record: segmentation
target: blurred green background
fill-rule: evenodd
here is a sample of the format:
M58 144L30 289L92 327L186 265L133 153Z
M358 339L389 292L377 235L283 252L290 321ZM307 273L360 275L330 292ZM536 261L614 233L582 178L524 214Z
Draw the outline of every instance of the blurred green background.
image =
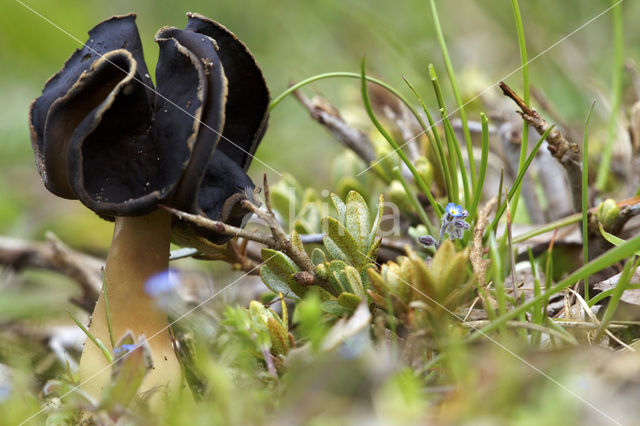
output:
M0 112L0 234L38 239L49 229L76 248L100 253L110 243L111 225L103 222L76 201L59 200L44 189L36 172L29 140L27 117L30 102L39 95L46 80L60 68L92 26L112 15L135 11L149 69L154 69L157 52L153 37L158 28L165 25L184 27L187 11L199 12L224 24L249 46L264 70L274 98L287 87L287 83L328 71L358 71L360 59L366 54L369 72L406 92L402 76L413 82L429 104L433 106L430 83L426 77L426 65L433 63L444 81L445 73L434 32L431 13L427 1L341 0L306 1L281 0L211 1L146 1L4 0L0 18ZM520 87L520 72L505 78L520 65L520 60L511 4L508 0L438 1L440 19L464 97L470 99L502 78L515 88ZM611 82L611 15L605 14L530 64L531 84L543 90L554 106L570 123L581 123L592 100L599 99L593 125L605 127ZM327 188L331 161L342 149L308 117L306 112L292 99L287 99L272 112L269 130L256 156L279 172L290 172L306 185ZM610 2L602 0L559 1L555 0L520 1L530 59L609 7ZM360 104L356 80L329 80L306 89L307 94L321 93L338 106ZM640 28L634 20L640 15L640 2L624 1L625 58L638 58ZM250 173L258 183L265 170L273 183L279 177L254 160ZM469 112L470 119L477 119L477 107ZM450 110L454 109L449 95Z

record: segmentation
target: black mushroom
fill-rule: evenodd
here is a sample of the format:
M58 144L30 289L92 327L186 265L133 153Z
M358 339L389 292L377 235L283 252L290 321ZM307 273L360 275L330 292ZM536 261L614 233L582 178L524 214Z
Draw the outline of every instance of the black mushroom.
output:
M240 202L252 198L254 186L246 172L267 125L269 93L261 71L247 47L223 26L201 15L189 14L186 30L164 27L155 36L159 51L155 89L145 63L134 14L113 17L99 24L89 32L89 39L45 85L42 95L33 102L30 112L31 138L38 170L47 189L60 197L79 200L103 218L115 221L114 236L105 267L105 278L115 342L128 331L148 339L155 367L145 379L142 391L166 386L173 389L182 385L181 371L170 340L166 313L158 309L142 287L150 276L167 269L171 228L175 221L159 203L242 227L249 215ZM109 378L107 362L95 345L87 343L80 364L80 379L90 379L84 389L98 397ZM101 296L92 315L89 331L110 348L104 301ZM217 244L224 243L229 237L191 226L192 231Z

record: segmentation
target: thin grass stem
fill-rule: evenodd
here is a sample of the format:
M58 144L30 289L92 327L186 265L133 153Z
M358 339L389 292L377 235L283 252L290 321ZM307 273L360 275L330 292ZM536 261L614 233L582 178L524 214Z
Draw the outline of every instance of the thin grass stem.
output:
M434 0L431 0L430 3L435 30L443 57L447 74L451 84L452 90L457 106L457 110L460 116L469 160L469 164L472 184L475 186L477 180L476 177L475 163L473 153L473 148L471 136L468 125L464 104L459 90L457 81L441 27L436 7Z
M112 354L100 340L91 334L87 328L70 312L67 312L70 317L76 324L85 334L101 351L108 362L112 363L114 359Z
M413 207L417 214L420 218L423 223L427 228L430 235L434 235L435 229L430 221L426 212L420 203L416 196L407 183L401 173L400 168L397 166L392 169L396 179L400 182L404 189Z
M624 66L624 42L623 25L622 4L616 4L616 0L610 0L614 6L611 12L612 16L613 34L613 68L611 98L611 111L609 119L607 140L602 152L601 161L598 170L596 181L596 188L602 192L605 188L609 174L613 148L615 141L618 122L618 114L621 102L622 86L622 77Z
M588 126L595 104L595 100L591 105L586 118L584 128L582 167L582 229L583 251L583 265L589 262L588 248ZM583 282L584 288L584 298L587 303L589 302L589 277L587 276Z
M382 135L394 149L411 172L417 185L425 195L432 206L439 216L444 212L444 208L435 200L428 187L402 149L377 119L373 111L370 101L367 88L367 81L365 73L365 60L363 57L361 64L361 93L366 112L374 125Z
M412 84L407 79L403 77L403 79L415 96L421 105L429 123L430 129L435 143L431 145L435 150L444 177L448 198L451 198L452 189L451 176L450 170L445 155L444 146L441 139L432 117L422 98Z
M543 294L533 298L526 303L518 306L506 314L501 316L490 324L482 328L468 338L468 341L473 341L505 325L507 321L519 316L521 313L529 311L535 304L546 298L548 298L563 291L585 277L610 266L632 255L636 250L640 249L640 234L619 246L613 248L572 273Z
M512 6L518 39L521 63L521 67L523 84L523 100L527 106L530 106L530 92L529 81L528 58L526 46L526 42L521 14L517 0L512 0ZM529 125L524 119L523 124L521 143L521 147L518 167L518 171L521 172L526 156L527 158ZM521 189L520 187L514 194L511 210L512 217L515 217L518 206L519 197Z

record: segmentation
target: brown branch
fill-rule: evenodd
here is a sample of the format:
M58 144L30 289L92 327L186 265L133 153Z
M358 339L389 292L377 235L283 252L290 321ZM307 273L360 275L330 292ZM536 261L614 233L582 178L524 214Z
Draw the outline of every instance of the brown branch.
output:
M79 284L82 290L81 298L72 300L77 305L89 311L93 310L93 305L97 299L102 285L101 272L104 261L73 250L67 246L51 233L47 233L47 242L36 242L4 237L0 237L0 264L13 269L18 270L27 268L44 269L60 273L67 276Z
M276 244L276 242L272 236L232 226L223 222L212 220L200 215L196 215L188 213L163 205L161 207L182 220L186 220L204 228L209 229L222 234L240 237L266 245L273 248Z
M266 173L265 172L263 176L263 180L264 194L266 207L269 214L274 215L272 208L272 206L270 196L270 190Z
M615 235L619 234L624 226L631 218L635 216L640 215L640 204L635 204L631 205L626 205L621 207L618 216L614 222L610 227L609 232Z
M309 257L306 252L297 249L291 242L288 236L284 231L274 215L260 209L259 207L247 200L243 200L242 204L245 208L251 211L264 221L270 229L275 243L274 248L282 251L290 257L302 270L312 272L315 270L315 266Z
M575 213L581 211L581 198L582 194L581 185L582 168L580 154L580 149L578 145L567 140L559 130L552 129L546 139L548 143L548 149L551 153L564 167L570 183L574 209ZM520 109L518 113L527 123L535 128L539 135L543 135L550 127L548 124L536 110L531 108L507 85L502 81L498 84L502 90L504 95L510 98L517 104Z
M311 100L304 95L299 91L294 91L293 93L299 101L308 111L311 117L327 129L327 130L336 140L355 153L368 165L376 160L376 155L372 143L366 134L359 130L352 127L344 121L337 110L329 104L327 100L323 98L317 97Z

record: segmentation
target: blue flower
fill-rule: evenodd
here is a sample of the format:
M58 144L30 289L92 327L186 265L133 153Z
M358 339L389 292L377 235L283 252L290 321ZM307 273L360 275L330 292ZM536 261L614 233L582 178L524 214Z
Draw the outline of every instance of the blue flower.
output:
M179 273L175 270L169 269L155 274L148 278L144 285L144 289L147 295L155 299L157 306L164 310L168 309L171 302L176 296L177 287L180 285L180 278Z
M119 356L117 355L129 353L134 350L139 346L135 344L122 344L114 349L113 351L114 355Z
M448 215L452 218L464 218L468 216L468 212L465 210L459 205L455 204L451 202L446 206L445 210Z

